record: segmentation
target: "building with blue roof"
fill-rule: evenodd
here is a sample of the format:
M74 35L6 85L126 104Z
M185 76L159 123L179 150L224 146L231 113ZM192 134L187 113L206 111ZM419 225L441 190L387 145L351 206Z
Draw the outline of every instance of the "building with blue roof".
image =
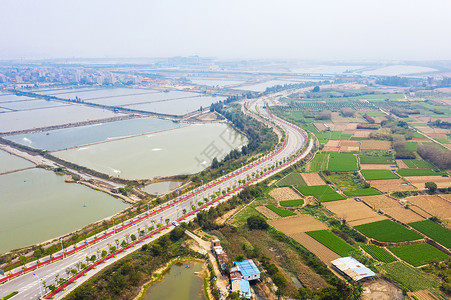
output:
M331 261L332 265L336 270L342 274L347 276L356 282L365 278L376 276L374 272L365 266L354 258L350 256L348 257L344 257Z
M250 260L239 261L233 262L233 265L239 269L237 270L241 273L242 279L249 281L259 279L260 279L260 273L261 273L251 258Z

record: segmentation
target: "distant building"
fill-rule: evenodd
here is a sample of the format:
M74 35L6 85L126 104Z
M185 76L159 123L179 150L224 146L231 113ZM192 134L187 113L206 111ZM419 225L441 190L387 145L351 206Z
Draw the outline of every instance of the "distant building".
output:
M231 291L233 292L237 292L239 293L241 298L245 298L250 299L251 297L251 291L249 282L246 280L242 279L240 280L236 280L232 281L231 287Z
M233 261L233 265L238 268L238 269L241 274L242 278L248 281L259 279L260 279L260 272L256 265L255 264L252 259L247 260L234 262Z
M212 246L211 244L212 251L216 258L218 262L218 263L222 269L225 269L228 262L228 257L226 253L224 251L221 245L220 246L220 241L216 239L217 240L212 240Z
M256 280L260 278L260 271L252 260L250 259L248 260L233 262L234 267L230 268L231 292L240 292L240 297L250 299L251 297L251 291L249 281Z
M355 281L358 281L369 277L373 277L376 275L374 272L352 257L344 257L331 261L332 265L339 273L348 277Z

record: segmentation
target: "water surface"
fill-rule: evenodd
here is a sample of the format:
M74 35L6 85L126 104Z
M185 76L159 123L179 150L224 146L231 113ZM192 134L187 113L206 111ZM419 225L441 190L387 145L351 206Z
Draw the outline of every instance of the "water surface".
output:
M15 155L14 155L2 150L0 150L0 173L16 170L35 166L34 165L34 164L26 160Z
M159 182L150 184L144 187L143 190L148 193L152 195L159 195L167 193L183 184L183 182L179 181L166 181L162 182Z

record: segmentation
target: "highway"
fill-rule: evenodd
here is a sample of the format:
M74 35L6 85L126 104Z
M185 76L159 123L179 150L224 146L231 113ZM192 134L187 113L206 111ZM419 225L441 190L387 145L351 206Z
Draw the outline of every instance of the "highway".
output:
M90 263L88 269L79 273L75 284L74 279L70 279L65 291L58 289L54 299L60 299L76 287L105 267L115 262L122 257L138 249L140 245L150 242L174 228L171 224L174 221L182 222L191 220L197 212L216 205L222 201L226 201L242 190L245 186L259 182L279 171L290 166L307 155L311 150L314 143L310 142L306 147L307 137L305 132L293 125L272 115L264 106L273 104L278 96L265 96L260 98L245 101L245 113L266 123L277 131L279 136L283 136L280 128L285 134L285 139L278 148L255 161L183 195L172 201L140 215L121 224L116 224L116 229L112 228L86 242L78 243L76 252L73 248L66 249L69 253L62 258L61 252L54 255L54 262L42 265L38 268L15 277L0 285L0 297L6 296L16 290L20 293L12 299L40 299L39 279L47 285L54 284L56 276L63 278L69 278L68 270L73 269L79 270L81 263L87 264L86 258L96 254L99 260L95 263ZM131 245L139 241L132 242L131 237L133 233L138 239L142 239L137 246L129 246L124 250L120 245L124 239ZM114 253L102 259L100 255L103 250L108 250L113 246L117 248L121 253ZM49 292L41 286L43 296ZM277 125L280 129L275 127L272 122ZM162 229L156 229L159 224Z

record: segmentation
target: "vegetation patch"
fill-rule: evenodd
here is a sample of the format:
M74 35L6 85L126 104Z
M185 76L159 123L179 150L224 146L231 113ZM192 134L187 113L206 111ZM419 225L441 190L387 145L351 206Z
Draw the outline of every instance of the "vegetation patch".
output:
M366 189L349 190L345 190L343 191L347 196L351 197L362 196L366 196L379 195L382 193L377 190L373 188L364 188Z
M326 170L327 168L328 161L329 155L328 153L317 153L314 158L310 163L310 167L309 171L312 172L318 172L322 170Z
M367 156L360 156L360 163L363 164L392 164L394 163L391 157L387 157Z
M295 199L297 200L292 200L280 201L279 203L281 206L288 207L302 206L304 204L304 200L302 199Z
M451 248L451 231L445 228L440 225L429 220L420 221L411 223L409 225L427 236L439 243L447 248Z
M368 169L366 170L361 170L362 175L363 175L366 180L374 180L393 179L398 179L399 177L395 174L389 170L381 169L374 170Z
M306 186L306 184L302 177L297 171L293 171L281 179L276 183L279 186Z
M348 256L350 252L356 250L350 245L340 238L328 230L319 230L317 231L311 231L306 233L319 242L339 255L343 257Z
M351 153L334 153L330 155L328 167L328 170L332 172L341 172L356 171L358 170L357 165L357 160L355 155Z
M369 254L375 259L382 262L386 263L390 263L391 262L396 261L396 258L383 248L377 246L375 245L370 244L366 245L361 245L362 249Z
M429 162L423 160L415 159L404 159L402 160L409 168L428 169L432 169L436 168L434 165Z
M331 201L347 199L343 196L338 193L334 190L328 185L321 185L319 186L310 186L298 187L297 189L304 195L310 195L316 197L319 201L324 202Z
M430 169L400 169L396 172L400 175L404 177L407 176L438 176L443 175L446 173L440 172L436 172Z
M371 223L355 226L356 229L368 237L373 238L379 241L384 242L401 242L417 240L421 239L423 237L421 235L413 231L408 229L401 225L395 222L388 220L384 220Z
M448 255L442 252L436 248L426 243L421 244L408 245L397 247L388 247L394 254L408 263L416 267L427 264L434 260L442 261L447 259Z
M351 173L337 173L331 174L327 176L328 183L332 182L334 184L339 188L343 190L353 190L362 189L366 187L368 187L356 171ZM327 173L329 172L325 172L323 173Z
M266 205L267 208L271 210L275 213L282 217L284 217L296 215L297 214L291 211L286 209L278 208L277 206L270 204L271 205Z

